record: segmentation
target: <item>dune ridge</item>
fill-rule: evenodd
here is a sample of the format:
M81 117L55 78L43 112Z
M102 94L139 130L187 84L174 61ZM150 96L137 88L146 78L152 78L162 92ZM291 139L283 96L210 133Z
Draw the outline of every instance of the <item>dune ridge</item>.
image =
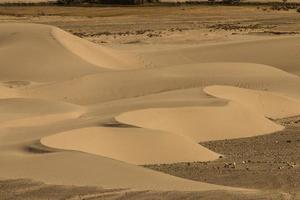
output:
M133 111L122 114L116 117L116 120L123 123L146 128L166 131L189 137L196 142L215 140L228 139L253 136L275 132L283 129L283 127L246 108L240 104L235 102L230 102L225 106L188 107L168 108L156 108Z
M159 131L137 128L115 128L93 127L80 129L67 132L60 133L56 135L52 135L41 139L41 143L52 148L57 148L81 151L124 161L133 164L141 165L150 164L160 164L180 162L207 161L217 159L219 155L201 146L187 138L175 134Z
M300 83L300 77L294 75L273 67L259 64L245 63L198 63L200 64L187 65L159 68L139 70L100 73L86 76L76 79L59 82L54 84L46 85L36 88L27 88L20 92L23 95L38 98L44 98L84 105L105 102L120 99L130 98L180 89L185 89L199 87L205 87L211 85L229 85L252 89L267 90L282 93L294 97L299 97L299 91L297 87ZM143 87L135 87L138 85L143 85ZM72 89L76 87L76 91Z
M140 63L132 56L125 53L119 52L116 50L109 49L106 47L101 46L80 38L55 27L52 27L51 33L56 40L62 44L68 50L89 63L103 68L112 69L124 70L128 69L143 68L142 63Z
M229 86L210 86L203 89L205 92L213 96L220 98L224 98L229 100L233 100L242 104L251 109L256 111L260 113L266 117L276 119L285 118L300 115L300 100L296 99L277 93L270 92L266 91L260 91L240 88Z
M257 60L245 58L245 49L250 51L253 56L262 51L256 53L257 48L266 49L266 44L250 43L211 45L203 50L202 46L175 48L171 50L147 46L147 50L142 46L136 51L126 51L95 45L52 26L36 24L0 24L0 167L0 178L28 178L48 183L61 184L98 186L108 188L127 188L143 190L177 190L186 191L223 190L250 191L240 188L233 188L188 180L146 169L135 164L166 163L189 161L205 161L215 159L220 155L196 144L200 141L246 137L282 130L284 127L274 123L265 117L278 118L297 114L299 110L298 105L300 80L294 54L290 54L281 60L280 56L258 55ZM276 55L286 50L286 44L296 50L298 38L266 41L268 45L274 45L272 52ZM153 69L146 69L136 59L136 55L143 57L143 62L153 63ZM239 47L244 51L236 52ZM278 106L281 110L274 110Z

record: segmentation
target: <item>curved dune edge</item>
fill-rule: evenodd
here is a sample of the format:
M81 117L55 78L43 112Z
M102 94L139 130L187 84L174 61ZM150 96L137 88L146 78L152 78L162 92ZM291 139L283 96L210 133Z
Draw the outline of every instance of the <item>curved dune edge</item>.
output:
M216 97L234 101L239 103L247 107L252 110L257 112L266 117L276 119L289 117L299 115L300 113L300 100L291 98L285 95L282 95L278 93L263 91L254 90L235 87L229 86L209 86L203 89L208 94Z
M0 99L4 99L13 97L17 97L18 95L17 96L17 91L11 89L0 85Z
M56 27L52 27L51 33L55 39L63 45L67 49L76 55L84 60L89 63L103 68L123 70L130 69L142 68L142 65L130 55L98 45L88 41L66 32Z
M59 122L70 119L74 119L80 117L83 112L68 112L68 113L48 114L41 116L26 117L24 118L13 120L6 121L1 123L0 128L6 128L11 127L15 128L20 127L32 127L45 125L50 124L52 124L56 122Z
M169 151L159 152L165 160L169 159L173 161L193 159L209 159L216 154L204 149L199 145L195 146L195 142L206 140L245 137L272 132L283 128L267 119L260 113L251 111L247 106L232 100L227 106L192 107L151 109L134 111L122 114L125 120L131 120L135 123L144 123L150 129L139 129L145 132L143 136L131 129L123 129L103 128L106 132L98 133L99 127L80 129L50 136L56 144L67 145L70 140L79 152L79 142L83 142L89 153L83 153L74 151L61 151L35 155L24 151L24 146L46 135L76 127L77 123L83 126L90 126L89 122L80 119L70 123L64 120L78 117L80 113L76 107L60 111L60 108L53 113L38 111L26 114L26 118L22 119L17 106L17 112L8 109L12 121L6 124L9 128L0 132L0 146L5 145L0 154L0 177L17 178L30 178L55 184L100 186L108 188L120 188L171 190L201 190L234 189L221 186L192 181L145 169L125 162L139 162L143 163L151 159L157 162L161 162L155 157L150 157L154 151L164 148ZM177 60L194 60L181 58L180 54L187 55L191 53L185 50L175 54L171 53L172 57L161 56L167 60L169 68L159 68L148 70L125 71L121 73L114 71L103 73L98 66L110 69L129 69L141 66L135 64L135 59L128 58L119 52L95 45L52 26L11 24L0 27L4 30L5 45L13 47L5 49L5 53L0 55L3 62L1 69L1 80L6 81L23 80L47 82L44 86L20 89L18 94L22 95L21 89L29 97L33 97L53 99L81 104L89 104L112 100L157 93L164 91L216 84L229 84L261 89L265 88L274 91L286 91L286 93L298 93L299 78L295 76L272 67L255 64L235 63L201 64L197 63L193 66L185 66ZM103 119L120 111L121 107L107 111L99 110ZM125 138L130 147L126 148L129 152L124 151L117 142L124 142ZM103 157L103 152L109 157L126 161L124 162ZM0 88L0 95L8 93L7 89ZM179 148L186 150L184 155L176 152ZM90 154L92 150L96 152L102 150L97 156ZM36 110L38 102L34 102L31 108ZM197 151L200 155L191 155L190 151ZM62 122L54 126L52 131L52 124L58 121ZM45 105L53 110L49 101ZM95 138L106 139L98 143ZM172 63L178 62L179 67L174 67ZM140 159L138 154L147 156ZM170 139L173 145L167 146ZM120 107L124 106L124 102L120 102ZM160 63L159 57L154 58ZM215 60L217 54L212 54ZM19 107L26 108L27 104ZM19 59L12 59L17 55ZM24 62L29 58L31 62ZM163 123L155 121L161 119ZM99 150L99 143L103 144ZM168 129L164 133L163 128ZM148 142L153 139L153 143Z
M97 104L108 101L142 96L159 93L163 91L167 91L199 87L205 87L211 85L231 85L253 89L257 89L262 90L266 89L270 91L279 92L298 98L299 94L298 88L300 84L300 78L288 73L273 67L264 65L245 63L202 63L195 65L190 65L175 67L158 68L143 70L137 70L115 71L84 76L80 78L44 86L37 88L28 88L19 93L31 97L42 98L46 98L69 102L82 105L93 104Z
M39 122L42 124L43 119L51 121L58 121L62 119L71 117L71 118L80 116L84 112L84 108L80 106L63 102L59 102L42 99L17 98L8 98L6 99L0 99L0 120L1 124L0 127L7 126L19 126L24 125L26 126L31 124L36 126Z
M271 133L284 129L284 127L276 124L258 113L250 110L238 103L231 101L225 106L182 107L176 108L156 108L133 111L121 114L114 118L119 122L141 127L146 128L167 131L192 138L196 142L212 140L230 139L235 138L247 137Z
M219 154L213 152L205 148L189 139L179 135L165 132L139 128L117 128L95 127L89 127L65 132L42 138L41 143L46 146L54 148L80 151L107 157L133 164L141 165L148 164L155 164L200 161L210 161L218 158Z
M0 84L8 86L11 90L12 88L19 89L29 87L43 83L50 83L72 79L87 75L103 72L103 69L89 63L73 53L62 45L51 33L54 27L49 25L20 23L0 23L0 36L1 40L0 49L0 58L1 62L0 69ZM23 82L25 85L18 85ZM18 88L14 86L23 86Z
M42 156L31 156L26 158L27 162L24 162L23 159L10 157L1 157L0 162L1 166L0 177L7 178L26 178L53 184L83 186L97 186L109 189L110 188L126 188L142 190L146 190L169 191L173 190L184 191L197 191L220 190L228 190L242 192L256 192L256 190L241 188L230 187L206 183L181 178L155 171L142 167L111 159L79 152L72 152L65 151L56 153L46 154Z

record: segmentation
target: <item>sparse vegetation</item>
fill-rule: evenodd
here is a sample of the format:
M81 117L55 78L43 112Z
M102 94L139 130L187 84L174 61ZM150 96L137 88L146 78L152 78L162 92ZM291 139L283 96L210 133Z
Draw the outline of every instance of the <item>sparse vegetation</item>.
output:
M271 6L271 10L275 10L279 11L282 10L287 11L291 9L297 9L298 7L298 5L294 3L288 3L288 1L286 0L282 0L282 2L275 3Z

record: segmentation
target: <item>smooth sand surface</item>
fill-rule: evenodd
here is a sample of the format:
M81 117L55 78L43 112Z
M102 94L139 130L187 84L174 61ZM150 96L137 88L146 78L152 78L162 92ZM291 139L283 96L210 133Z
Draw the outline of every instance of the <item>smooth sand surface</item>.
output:
M290 117L294 116L299 115L300 111L300 101L297 99L290 98L286 96L280 94L264 91L258 91L228 86L210 86L205 88L205 92L216 97L235 101L240 103L247 107L253 111L256 111L269 118L277 119L282 118Z
M0 121L15 119L21 118L23 116L27 117L30 116L38 116L48 114L52 114L70 112L78 111L79 112L82 108L79 106L62 102L56 102L45 100L40 99L18 98L8 98L4 99L0 99L0 107L1 111L0 116Z
M231 102L225 106L212 107L208 106L202 107L189 107L167 108L157 108L141 110L124 113L116 117L117 120L123 123L129 124L146 128L167 131L190 137L192 139L197 142L212 140L229 139L234 138L247 137L275 132L283 129L283 127L273 122L235 102Z
M174 66L190 63L188 64L208 62L233 62L256 63L269 65L300 76L299 61L300 38L297 36L287 36L280 38L268 38L258 39L240 42L229 42L221 44L216 43L197 46L188 46L184 49L174 47L157 52L154 49L158 47L147 48L147 57L154 66ZM174 59L169 59L171 57Z
M299 97L299 92L298 88L300 81L299 77L273 67L259 64L243 63L200 63L198 64L187 65L150 69L134 70L100 73L85 76L75 79L42 86L41 87L25 88L21 92L22 95L38 98L46 98L78 104L94 104L114 100L141 96L179 89L185 89L195 87L205 87L211 85L231 85L246 88L262 90L267 90L286 94L292 96ZM169 55L169 60L177 59L175 54L173 58Z
M34 81L39 82L65 80L70 79L84 75L95 73L102 70L98 67L88 63L66 49L53 37L52 33L53 27L45 25L29 24L0 24L0 37L1 45L0 54L1 64L0 68L1 72L0 77L1 81L16 81L20 80L25 81ZM22 70L20 70L20 65L22 66Z
M192 47L176 46L171 50L161 48L139 45L135 51L98 46L51 26L34 24L9 24L0 24L0 122L0 178L28 178L54 184L85 185L113 188L126 188L146 190L242 190L238 188L231 188L183 179L146 169L135 164L166 163L186 161L202 161L216 159L218 154L198 145L198 141L245 137L269 133L285 128L266 118L271 117L277 118L300 114L298 106L300 85L297 51L300 49L297 37L247 42L235 44L229 43L206 46L196 45ZM152 63L153 68L145 69L144 63ZM263 97L257 101L257 96ZM142 127L133 127L129 124Z
M89 63L100 67L112 69L126 70L127 69L141 68L144 66L140 63L129 54L123 53L103 47L88 41L80 38L64 31L58 28L53 28L51 33L55 38L58 41L68 50Z
M134 164L140 164L138 165L149 164L172 163L178 162L207 161L217 159L219 155L201 146L187 138L182 136L166 132L137 128L108 128L93 127L89 128L79 129L76 130L49 136L42 139L41 143L49 147L75 150L79 150L85 152L104 156Z

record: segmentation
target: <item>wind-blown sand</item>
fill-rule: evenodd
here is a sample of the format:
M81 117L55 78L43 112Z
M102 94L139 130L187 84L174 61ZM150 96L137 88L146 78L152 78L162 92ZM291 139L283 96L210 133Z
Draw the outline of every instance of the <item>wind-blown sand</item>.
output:
M93 127L91 128L79 129L74 131L66 132L44 138L42 138L41 143L54 148L60 148L74 150L79 150L85 152L104 156L134 164L140 164L138 165L148 164L171 163L180 162L201 161L205 161L217 159L218 155L192 141L187 138L174 134L166 132L136 128L107 128Z
M219 155L196 143L201 141L247 137L275 132L285 128L267 118L281 118L300 114L299 102L300 98L300 79L298 75L297 55L292 53L285 57L273 56L283 52L287 47L300 51L299 37L268 40L263 43L258 41L235 44L226 44L167 50L140 49L133 53L95 45L52 26L33 24L0 24L0 58L1 62L0 85L0 178L27 178L54 184L82 185L97 186L108 188L127 188L145 190L225 190L248 191L240 188L232 188L188 180L153 171L136 164L144 164L217 160ZM140 60L141 55L145 62L152 62L154 67L147 70ZM247 53L260 56L254 59L245 59L246 51L241 50L248 47ZM262 55L269 44L273 46L266 55ZM256 50L261 49L260 55ZM207 63L214 59L214 63Z
M281 130L283 129L283 127L274 123L260 115L250 110L235 102L231 102L225 106L213 107L209 106L203 107L164 108L148 109L124 113L115 118L120 122L142 127L152 129L167 131L176 133L180 135L188 136L196 142L212 140L229 139L234 138L255 136L256 135L265 134Z
M58 28L53 28L51 33L55 39L61 43L68 50L89 63L100 67L112 69L117 69L121 70L139 68L143 68L142 63L137 63L139 62L130 56L132 55L126 55L125 53L121 53L117 51L106 48L93 43L86 40L83 40L77 37Z
M227 86L211 86L204 89L206 93L207 93L216 97L223 98L235 101L240 103L252 110L257 112L269 118L277 119L290 117L299 115L300 109L300 101L297 99L290 98L286 96L270 92L264 91L258 91L252 90L233 87Z

